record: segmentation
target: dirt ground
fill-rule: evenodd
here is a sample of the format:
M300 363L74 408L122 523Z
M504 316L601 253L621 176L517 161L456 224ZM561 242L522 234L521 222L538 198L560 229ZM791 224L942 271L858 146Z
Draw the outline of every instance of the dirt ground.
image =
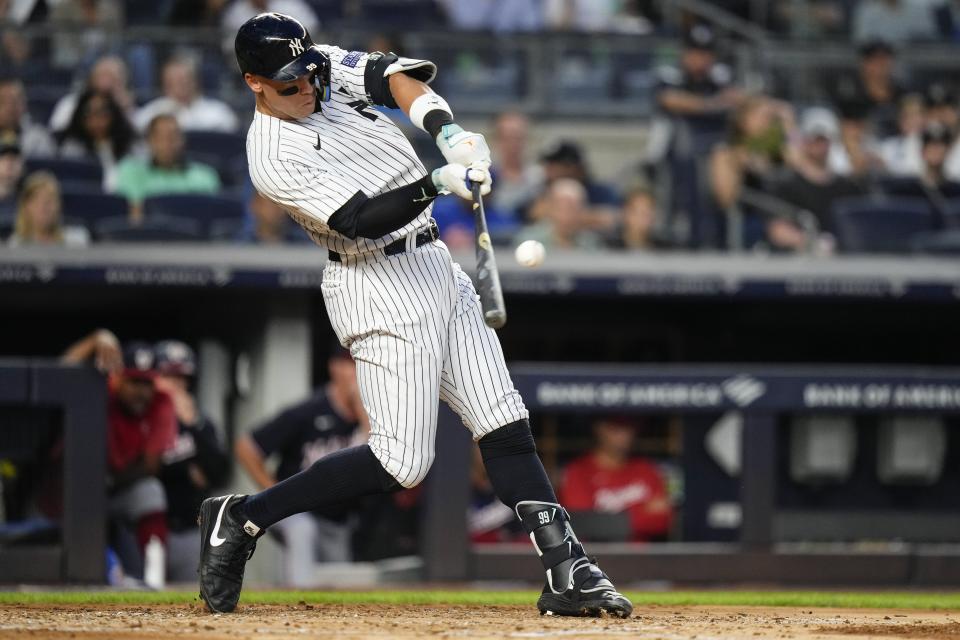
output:
M632 638L677 640L681 639L784 638L850 640L870 638L960 639L960 612L932 612L824 609L700 607L642 607L629 620L541 617L534 607L492 606L302 605L281 606L243 605L232 615L210 615L198 604L167 606L0 606L0 638L35 639L95 638L104 640L193 638L278 640L311 638L362 639L442 637L478 639L491 638Z

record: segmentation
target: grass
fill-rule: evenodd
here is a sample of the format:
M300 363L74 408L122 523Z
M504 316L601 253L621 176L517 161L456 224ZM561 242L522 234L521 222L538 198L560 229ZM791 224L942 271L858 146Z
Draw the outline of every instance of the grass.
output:
M738 606L827 607L881 609L960 610L960 593L866 592L771 591L767 592L741 591L676 591L672 592L630 592L626 594L639 607L652 605L669 606L700 605ZM537 595L535 591L455 591L434 590L427 591L384 590L368 592L340 591L244 591L240 604L261 604L294 605L303 602L318 605L356 604L472 605L534 605ZM199 599L194 592L42 591L20 592L0 592L0 605L35 604L61 605L70 604L113 605L160 605L198 603Z

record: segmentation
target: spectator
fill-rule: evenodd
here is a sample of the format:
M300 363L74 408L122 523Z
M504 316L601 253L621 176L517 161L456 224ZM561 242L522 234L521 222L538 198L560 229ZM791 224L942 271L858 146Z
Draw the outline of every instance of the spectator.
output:
M224 35L223 50L233 58L234 39L241 25L250 18L261 13L274 12L294 16L302 23L309 33L315 36L319 32L320 22L315 12L305 0L234 0L224 11L221 23L221 30Z
M469 250L475 244L475 226L472 208L472 202L453 195L445 195L434 200L431 216L436 220L441 233L441 239L452 250ZM503 212L492 204L484 207L489 231L494 241L507 239L519 226L515 218Z
M88 57L91 53L102 52L107 46L110 39L118 35L124 24L123 4L118 0L71 0L57 3L50 11L49 21L53 27L61 30L53 40L52 61L55 66L74 68L78 65L91 62Z
M40 2L9 0L0 0L0 68L11 70L15 69L21 72L29 64L31 56L32 42L20 32L21 28L28 23L38 24L43 22L46 17L46 3Z
M174 0L168 20L171 25L185 27L214 27L219 26L224 9L230 0Z
M110 192L116 188L118 164L132 149L136 139L136 134L120 107L109 94L89 90L81 95L67 128L58 135L60 156L66 158L85 158L98 161L103 170L103 190Z
M24 180L19 197L14 232L9 241L11 246L46 245L62 245L68 247L83 247L89 244L89 234L84 227L63 226L61 214L62 207L59 183L54 175L45 171L38 171L31 174Z
M949 187L951 192L960 192L960 185L952 182L946 172L946 162L949 150L955 141L955 134L939 122L929 122L924 129L921 138L921 152L922 168L920 176L922 182L927 188L943 191Z
M660 249L669 247L670 243L656 232L656 226L658 214L656 197L650 189L641 187L630 191L624 201L621 220L617 234L610 244L613 248L637 251L644 251Z
M636 11L631 3L619 2L599 2L595 0L546 0L544 10L547 25L553 29L589 32L619 32L637 34L647 34L653 30L653 25Z
M853 40L859 44L877 38L898 46L914 41L934 40L937 35L937 27L935 23L933 10L929 2L919 2L915 0L860 0L854 10L852 21Z
M842 74L830 91L834 105L845 123L851 121L865 121L870 131L881 138L896 134L897 128L896 123L897 107L905 91L894 76L895 52L891 45L881 40L872 40L860 46L860 60L858 70L855 74Z
M210 131L235 132L238 128L238 120L232 109L224 102L203 96L198 83L196 63L190 58L178 56L167 61L162 70L161 82L163 95L143 106L134 117L138 130L143 131L155 117L162 114L174 115L183 131Z
M49 127L51 131L60 132L68 126L73 116L79 99L83 93L91 91L109 94L127 118L132 119L135 105L133 94L129 86L128 71L126 64L121 57L111 55L107 55L98 59L91 69L84 86L77 90L63 96L55 105L49 121Z
M485 30L503 33L540 31L544 25L544 17L539 0L438 0L450 23L455 29L466 30Z
M917 94L907 94L900 100L898 115L898 135L889 137L879 143L878 152L886 173L895 176L916 176L920 174L921 168L920 150L921 146L920 135L924 127L925 113L924 99Z
M492 173L496 186L489 198L490 205L506 214L518 217L520 209L531 202L540 190L543 182L543 172L541 167L529 161L527 156L528 150L529 121L525 115L516 111L507 111L498 116L494 124L494 133L491 144L493 159Z
M185 343L175 340L166 340L155 345L157 377L156 388L171 397L177 421L177 435L175 444L161 456L163 465L160 475L168 501L167 519L168 529L167 578L172 581L186 582L194 580L199 560L198 530L196 519L201 502L210 495L210 490L222 484L229 469L229 458L219 440L217 429L209 417L203 414L190 390L196 371L196 360L193 350Z
M580 146L570 141L561 141L545 151L541 156L544 179L547 184L559 179L570 178L579 181L586 191L587 201L591 208L596 209L607 207L619 207L621 203L621 198L614 188L606 184L594 180L591 176Z
M536 207L539 211L540 221L521 230L516 239L518 243L527 240L538 240L549 249L567 249L600 250L603 244L599 236L593 231L585 228L584 221L588 215L586 190L580 182L571 178L558 178L549 184L545 193L538 201Z
M184 138L176 119L168 113L154 116L147 128L147 141L149 149L149 158L143 159L130 157L122 161L118 167L117 186L116 191L130 201L132 214L135 220L141 215L143 200L151 196L174 193L197 193L216 194L220 188L220 180L215 170L207 165L185 161L184 156Z
M16 204L24 169L19 142L16 136L9 132L0 136L0 220L13 218L16 210Z
M804 113L801 126L801 141L798 160L774 188L774 194L783 201L814 215L821 232L832 232L831 207L836 200L865 194L864 189L851 179L837 175L831 168L830 159L831 145L837 134L835 123L829 113L824 114L823 109L811 108ZM779 217L768 222L766 232L771 244L778 248L792 250L801 250L809 246L808 232L795 222Z
M367 440L369 431L366 414L360 400L355 365L347 350L339 349L328 361L330 382L305 401L289 408L237 441L234 452L238 461L262 490L309 467L320 458L344 448L364 444ZM318 562L351 561L349 517L352 505L345 505L322 513L302 513L284 519L274 527L284 543L283 564L286 584L296 587L308 587L316 585ZM267 470L266 459L277 453L280 459L275 474Z
M308 240L300 226L292 223L288 214L283 208L254 191L248 203L248 210L250 214L250 221L241 232L238 240L243 243L266 245L275 245L291 243L303 243Z
M716 53L717 41L713 31L706 25L696 24L685 33L679 68L670 67L659 69L659 83L657 93L657 103L666 114L686 119L696 126L713 128L723 123L728 113L744 99L742 91L733 86L733 74L728 66L717 61Z
M952 86L942 82L935 82L928 85L924 95L927 120L941 124L956 134L960 132L960 113L958 109L957 94Z
M571 462L566 469L558 497L570 511L594 511L604 513L628 513L632 541L644 541L667 538L673 517L665 482L659 469L652 463L631 453L637 425L628 417L610 417L598 420L593 427L596 444L591 452Z
M68 363L94 362L98 367L112 372L108 396L108 437L107 448L109 500L108 512L113 522L134 527L140 552L144 555L145 546L154 538L165 546L168 532L166 517L167 497L158 475L161 471L162 456L175 444L177 429L174 409L170 396L156 388L155 354L151 345L140 342L130 342L123 351L122 364L118 363L118 342L113 333L101 329L72 345L62 357ZM144 574L164 573L163 563L158 567L144 566Z
M756 204L755 195L769 193L770 183L779 169L785 164L792 166L796 160L796 149L786 141L796 138L793 111L788 105L760 95L749 99L732 114L731 130L727 142L714 148L709 159L710 192L717 207L727 215L727 224L732 224L735 212L742 212L744 221L742 235L728 234L734 241L750 248L764 237L763 215L770 212Z
M41 126L32 123L28 114L26 96L24 86L21 80L10 77L0 78L0 135L12 134L18 137L23 155L27 158L53 155L55 151L55 145L49 133Z

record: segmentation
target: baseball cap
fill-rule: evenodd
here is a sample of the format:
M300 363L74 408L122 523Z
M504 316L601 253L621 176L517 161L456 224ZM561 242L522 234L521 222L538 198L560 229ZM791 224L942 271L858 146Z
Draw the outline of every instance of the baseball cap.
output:
M892 44L882 39L872 39L862 42L858 49L861 57L871 57L880 54L894 56L896 51Z
M717 38L715 33L712 28L705 24L700 23L693 26L684 33L683 41L686 48L691 49L698 49L708 51L714 51L717 45Z
M123 373L124 377L151 380L156 376L156 360L153 347L149 343L141 341L133 341L126 344L124 348L123 355L124 370Z
M197 365L195 353L186 343L176 340L164 340L155 345L156 370L163 375L169 375L192 376L196 374Z
M549 147L540 156L541 161L568 164L583 164L583 159L582 152L579 146L572 142L564 140L560 141Z
M801 118L800 128L801 132L805 138L811 139L820 137L832 140L836 138L839 133L839 129L836 116L829 109L822 107L811 107L804 111Z
M13 131L7 131L0 135L0 155L10 154L21 155L22 151L18 136Z

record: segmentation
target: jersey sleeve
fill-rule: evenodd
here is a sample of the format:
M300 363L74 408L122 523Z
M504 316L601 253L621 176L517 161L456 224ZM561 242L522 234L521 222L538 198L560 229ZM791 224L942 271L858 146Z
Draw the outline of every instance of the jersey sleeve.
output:
M318 45L322 52L329 57L331 66L331 84L334 91L341 88L355 98L368 101L367 91L365 85L365 71L369 55L366 51L348 51L332 45Z
M332 45L319 45L320 49L329 57L331 65L331 84L334 91L341 89L353 97L371 104L386 104L390 96L385 96L386 79L396 73L403 73L429 84L436 77L437 67L432 61L401 57L391 53L385 54L378 52L348 51Z
M324 169L288 160L275 160L265 167L258 167L256 171L251 171L251 176L255 178L254 185L263 196L273 201L291 213L297 221L307 226L310 219L326 225L333 214L358 195L357 189L335 174Z

